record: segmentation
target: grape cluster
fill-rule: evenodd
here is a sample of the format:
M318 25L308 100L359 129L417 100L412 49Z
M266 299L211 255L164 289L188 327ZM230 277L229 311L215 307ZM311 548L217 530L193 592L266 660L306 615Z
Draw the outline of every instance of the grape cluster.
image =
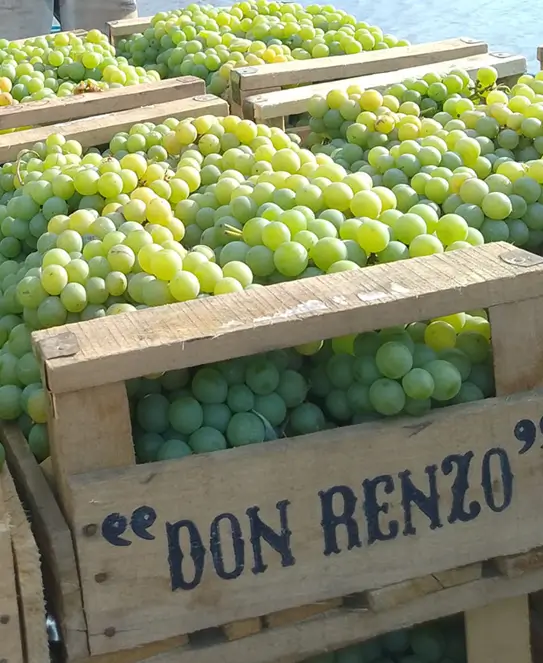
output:
M425 322L309 344L288 350L275 351L262 355L230 360L190 370L177 371L129 382L127 387L132 409L136 452L139 462L148 462L295 436L401 414L420 416L437 407L479 400L494 395L494 388L490 341L490 327L484 310L469 314L461 313Z
M408 45L407 41L385 34L377 27L361 21L341 10L329 5L310 5L305 7L297 3L261 0L239 2L230 7L191 4L187 8L155 14L147 30L119 41L117 52L135 66L153 65L163 78L184 75L193 75L205 80L210 93L220 95L228 88L231 69L241 66L283 62L295 59L310 59Z
M406 629L392 632L374 639L334 652L325 653L306 660L305 663L467 663L466 647L463 623L461 619L455 617Z
M23 43L0 39L0 106L7 106L15 103L46 99L54 96L65 97L81 91L111 88L161 80L158 72L152 68L136 67L128 63L126 58L116 57L114 48L108 41L106 36L97 30L92 30L82 36L71 33L60 33L26 39Z
M540 213L543 160L520 160L521 152L503 154L497 142L506 130L501 123L494 139L487 135L500 112L518 123L519 150L537 149L539 136L528 137L516 110L521 103L529 127L537 127L540 98L537 78L525 78L513 90L487 89L496 72L482 70L476 90L479 102L454 92L466 80L460 71L440 79L448 94L431 118L415 112L416 97L401 101L388 91L336 92L323 101L328 106L356 106L360 111L341 139L322 135L322 142L304 148L296 136L234 116L166 120L160 124L140 123L113 137L106 149L93 148L85 153L77 142L55 133L0 169L0 419L18 419L38 458L47 456L46 401L30 342L31 330L197 298L221 295L295 279L360 269L364 266L464 248L505 237L520 245L536 247L541 243ZM488 397L494 393L489 324L484 311L473 311L349 338L342 338L281 352L137 381L128 385L139 459L144 461L251 443L399 414L422 414L431 408ZM264 392L248 375L259 365L280 380ZM365 142L357 136L372 137L381 117L394 125L382 142ZM193 421L189 430L179 420ZM400 93L414 92L404 84ZM322 99L312 104L322 110Z

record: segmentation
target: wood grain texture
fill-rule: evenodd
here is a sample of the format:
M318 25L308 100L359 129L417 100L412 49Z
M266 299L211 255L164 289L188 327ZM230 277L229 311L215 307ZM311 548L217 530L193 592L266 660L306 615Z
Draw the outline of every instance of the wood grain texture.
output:
M108 22L107 24L111 43L115 43L115 40L137 33L141 33L151 26L152 15L147 17L141 17L117 20Z
M151 122L158 123L170 117L174 117L179 119L207 114L221 116L228 114L228 106L226 102L212 95L200 95L180 101L173 101L112 113L102 116L90 117L26 130L0 136L0 163L15 159L22 149L31 149L36 142L45 140L50 133L60 133L68 139L75 139L85 148L107 144L116 133L127 130L137 122Z
M235 617L243 619L383 586L468 564L499 555L512 555L543 544L543 499L539 489L543 464L541 452L533 450L534 456L518 455L519 444L512 434L517 422L523 419L540 420L543 409L543 391L530 393L439 410L417 421L399 420L337 429L293 440L136 467L82 474L68 478L72 495L73 529L76 539L91 651L96 654L140 645L152 638L166 638L178 633L180 627L187 633L221 625ZM412 514L417 536L401 536L388 543L367 546L364 516L358 517L363 546L347 552L343 529L339 533L341 554L325 556L318 493L335 486L359 487L364 478L385 475L397 476L408 467L416 485L426 486L424 468L454 453L462 454L471 451L475 454L466 500L477 500L482 506L477 519L451 526L446 521L452 502L451 488L454 477L441 475L437 477L442 528L430 529L427 517L417 510ZM247 571L229 583L217 578L207 555L201 584L192 591L171 591L165 523L190 518L208 542L210 522L220 513L233 513L241 524L244 539L250 539L245 510L257 504L263 520L278 528L277 502L289 499L288 521L295 564L283 568L279 554L265 547L266 572L256 576ZM515 483L515 499L499 516L485 506L481 484L481 459L489 449L499 447L507 451ZM151 506L158 515L152 532L156 539L149 542L127 533L132 543L126 547L111 546L100 534L100 524L111 512L129 515L141 505ZM383 527L394 518L403 529L402 493L396 489L386 497L388 508ZM246 546L246 570L253 564L251 546ZM231 569L233 562L230 547L226 546L225 565ZM115 444L115 431L110 432L110 444ZM86 536L90 524L97 534ZM512 528L515 537L502 537ZM106 581L95 582L104 573Z
M532 663L532 659L530 639L530 617L527 594L504 599L469 612L469 617L466 621L466 631L467 653L469 663L516 663Z
M492 328L496 393L504 396L543 385L543 344L540 339L540 331L543 320L543 298L540 296L531 300L496 305L490 308L489 315ZM527 595L496 603L465 614L466 634L469 660L484 663L507 663L513 660L519 663L531 663L529 608ZM525 556L521 555L516 561L498 560L497 567L502 573L513 574L523 566L537 568L542 562L540 553L532 551ZM500 632L496 638L492 634Z
M0 477L6 506L10 521L10 529L20 613L21 637L24 643L25 663L43 663L49 659L49 647L45 623L45 604L39 552L30 525L11 476L9 472L1 472ZM1 566L1 572L6 573L5 569Z
M79 580L71 534L67 524L41 470L20 431L15 425L3 422L0 426L0 439L4 446L14 477L23 491L32 515L34 529L49 581L48 587L51 599L60 622L61 631L70 661L86 658L89 654Z
M366 51L353 55L344 55L308 60L296 60L289 62L256 66L245 66L231 71L231 85L233 101L241 105L247 95L268 91L272 88L296 85L304 85L400 70L411 67L427 65L488 53L488 45L483 41L460 37L452 39L375 51Z
M212 644L204 648L179 648L149 659L144 663L237 663L295 663L320 654L324 651L333 651L379 635L461 612L466 609L474 609L511 597L520 596L543 588L543 570L538 570L514 579L487 578L466 584L444 589L384 612L375 613L370 611L339 609L299 624L294 624L275 629L265 630L254 636L233 642ZM517 660L511 657L509 663Z
M9 473L6 465L0 472L0 634L1 656L8 663L24 663L22 641L22 625L20 620L17 591L14 558L11 535L12 522L9 505L10 495L8 491Z
M366 268L357 272L342 273L296 281L212 299L203 299L73 324L66 328L55 328L34 333L33 341L39 357L43 360L47 384L51 393L67 392L183 367L199 365L341 335L368 331L452 313L533 298L539 295L543 266L543 260L505 243L493 243L485 246Z
M0 111L0 130L13 128L55 124L72 121L77 119L101 115L169 102L205 94L205 84L203 80L190 76L113 89L102 92L86 93L63 98L58 98L4 107Z
M519 56L505 56L490 53L485 55L480 55L427 65L411 67L405 69L350 78L285 90L257 96L250 96L245 100L244 111L250 112L251 118L258 122L265 122L272 118L302 113L307 111L309 100L315 95L326 95L331 89L346 89L352 85L357 85L365 89L381 89L409 78L419 78L432 71L446 71L453 67L460 67L464 69L473 77L482 66L492 66L496 68L501 79L525 73L527 68L526 58Z

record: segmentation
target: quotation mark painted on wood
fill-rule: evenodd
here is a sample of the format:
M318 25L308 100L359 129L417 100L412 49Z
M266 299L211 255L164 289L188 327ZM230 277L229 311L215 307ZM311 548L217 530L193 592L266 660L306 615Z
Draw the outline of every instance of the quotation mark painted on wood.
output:
M535 443L538 433L536 424L532 420L524 419L517 423L514 429L514 435L517 440L523 444L522 448L518 451L519 455L523 455L531 449ZM543 416L539 421L539 430L543 435ZM543 448L543 443L540 447Z
M115 546L130 546L133 542L122 536L130 529L139 538L145 540L154 540L155 537L149 530L155 522L157 517L156 511L152 507L146 506L141 506L133 511L129 522L128 518L118 513L113 513L109 515L103 520L101 528L102 536L111 544Z

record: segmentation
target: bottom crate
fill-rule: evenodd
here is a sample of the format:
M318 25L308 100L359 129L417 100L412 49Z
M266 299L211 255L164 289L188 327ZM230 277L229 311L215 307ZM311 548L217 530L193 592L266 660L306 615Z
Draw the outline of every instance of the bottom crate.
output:
M465 614L468 663L531 663L528 593L543 589L543 548L518 555L490 560L309 606L303 606L190 634L107 655L88 657L85 619L78 580L78 570L70 532L44 475L18 429L12 425L2 425L0 431L15 477L21 486L30 507L46 569L54 584L51 599L62 630L69 663L217 663L292 663L350 646L383 634L459 613ZM2 484L13 485L6 472ZM47 658L28 660L42 663ZM407 658L403 663L417 663ZM449 663L463 663L453 658ZM13 656L7 662L19 661Z
M0 472L0 663L45 663L48 659L49 653L46 629L45 612L40 557L32 531L8 467L4 466Z

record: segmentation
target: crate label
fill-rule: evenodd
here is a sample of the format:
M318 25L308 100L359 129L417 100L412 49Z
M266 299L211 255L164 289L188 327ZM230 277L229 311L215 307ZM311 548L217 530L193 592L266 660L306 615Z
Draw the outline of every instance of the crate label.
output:
M378 588L502 556L514 555L543 545L543 390L439 409L419 419L402 418L324 431L318 434L174 460L78 475L68 478L73 494L71 524L74 532L92 656L231 622Z
M485 509L497 514L504 512L513 502L515 481L508 450L494 446L478 457L471 451L446 455L438 464L426 465L423 470L425 482L414 482L412 470L406 469L394 474L385 474L361 479L360 486L334 485L318 491L315 496L320 516L321 552L324 556L338 555L355 548L363 548L363 538L368 546L418 534L413 519L414 510L419 510L426 518L425 524L431 530L476 520ZM139 506L128 516L112 512L101 522L101 535L112 546L123 548L132 544L131 536L151 542L157 540L153 530L164 528L171 590L192 590L200 585L206 565L211 565L218 578L231 581L247 571L257 576L267 571L266 556L271 549L279 555L282 568L296 565L296 538L289 525L289 509L292 502L285 498L276 503L277 517L275 524L261 519L259 506L248 506L243 520L228 512L218 514L208 525L189 519L160 522L159 513L150 505ZM523 445L516 452L522 456L533 447L537 434L536 424L527 418L516 423L510 437ZM444 495L438 491L439 476L451 478L449 508L442 508ZM388 495L401 504L401 519L387 519L389 507ZM475 484L481 485L480 500L469 500L466 495ZM227 548L234 563L227 569L223 552ZM183 568L183 561L190 557L193 567L188 575ZM188 536L187 546L182 546L179 534L184 530ZM342 530L347 545L340 546L338 534ZM537 424L543 432L543 418Z

